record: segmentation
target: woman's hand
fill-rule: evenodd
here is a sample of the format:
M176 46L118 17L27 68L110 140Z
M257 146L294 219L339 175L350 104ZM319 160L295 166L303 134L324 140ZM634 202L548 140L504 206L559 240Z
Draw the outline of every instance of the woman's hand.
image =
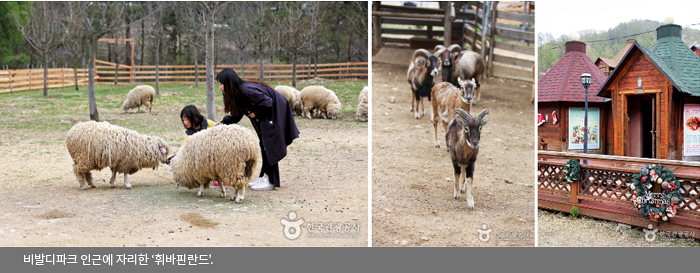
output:
M248 114L248 117L251 118L255 118L256 117L254 113L253 114L252 112Z

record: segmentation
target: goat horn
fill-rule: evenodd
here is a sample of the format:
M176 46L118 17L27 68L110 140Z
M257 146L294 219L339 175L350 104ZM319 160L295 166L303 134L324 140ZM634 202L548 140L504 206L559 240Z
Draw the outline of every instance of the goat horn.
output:
M457 52L458 53L462 51L461 47L459 45L455 44L451 45L446 49L449 51L452 53L453 53ZM456 48L456 52L455 50Z
M416 58L419 56L422 56L426 58L427 59L432 55L430 52L424 49L419 49L415 51L412 57L411 63L414 63Z
M472 119L471 115L466 111L460 108L456 108L455 110L455 114L457 114L462 117L465 121L468 121Z
M478 120L481 121L485 115L489 113L488 109L483 109L479 114L477 117Z
M442 45L436 45L434 49L434 51L438 51L439 49L441 50L445 50L446 48Z

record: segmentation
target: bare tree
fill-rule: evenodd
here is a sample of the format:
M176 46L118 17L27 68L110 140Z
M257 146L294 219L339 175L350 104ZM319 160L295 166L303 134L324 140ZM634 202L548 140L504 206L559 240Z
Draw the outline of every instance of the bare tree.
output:
M260 63L259 71L260 81L264 81L263 67L266 49L274 32L273 31L274 26L277 24L277 18L273 14L271 7L273 3L258 1L256 2L248 2L238 3L236 4L241 4L245 3L246 15L242 17L242 21L240 23L245 26L246 34L257 54L256 54Z
M323 27L323 17L325 16L327 8L326 2L317 1L309 3L310 7L309 8L308 17L309 21L310 47L309 53L313 52L314 68L314 75L318 75L318 62L319 46L323 45L327 40L324 35L321 34Z
M242 18L251 16L250 11L244 2L237 2L230 7L224 17L229 19L225 22L228 26L227 38L229 36L235 45L237 60L241 66L240 75L242 79L245 73L246 53L245 51L251 43L249 37L250 34L245 23L246 19L240 20ZM250 21L248 17L248 21Z
M193 55L195 71L195 87L198 87L199 83L198 59L199 55L199 49L204 47L204 35L201 34L205 31L206 22L202 10L202 6L196 3L190 2L175 2L175 12L176 18L182 32L189 44L191 49L193 50Z
M25 38L32 48L36 50L35 52L44 62L43 96L47 97L48 81L48 76L49 60L53 52L63 44L64 25L59 16L56 2L50 2L42 1L40 2L35 2L30 9L29 20L26 25L19 21L17 14L13 14L16 23Z
M302 2L284 2L284 8L286 12L282 14L280 21L280 27L277 29L282 32L281 48L283 48L292 55L293 64L292 85L296 87L296 72L297 58L299 54L309 43L309 29L308 31L309 22L303 8L306 3Z
M88 86L89 98L90 116L91 120L99 121L99 115L96 103L95 92L95 66L94 59L97 40L114 29L119 28L119 18L122 18L125 8L125 2L62 2L67 6L68 14L67 19L73 24L79 28L88 42L89 54L88 76L89 82ZM140 22L149 15L130 23L133 24Z
M75 90L78 91L79 89L79 84L77 71L78 63L81 59L84 67L85 58L84 41L81 31L74 25L69 23L66 26L65 36L65 40L62 47L66 50L67 54L70 59L70 63L74 71L74 78Z
M206 70L207 92L207 119L216 120L215 105L214 80L214 22L216 17L216 13L231 2L226 2L200 1L200 3L204 9L203 12L205 16L206 28Z

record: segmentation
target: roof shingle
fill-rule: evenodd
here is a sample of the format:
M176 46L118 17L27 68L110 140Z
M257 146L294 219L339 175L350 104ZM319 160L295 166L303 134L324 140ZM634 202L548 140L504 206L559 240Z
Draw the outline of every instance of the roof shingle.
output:
M594 95L600 88L607 77L588 57L585 52L586 48L585 43L578 41L570 41L566 43L566 53L544 76L538 83L538 102L555 102L559 101L574 102L585 102L585 91L580 79L580 75L584 73L589 73L592 77L592 82L589 88L588 102L603 102L605 98Z

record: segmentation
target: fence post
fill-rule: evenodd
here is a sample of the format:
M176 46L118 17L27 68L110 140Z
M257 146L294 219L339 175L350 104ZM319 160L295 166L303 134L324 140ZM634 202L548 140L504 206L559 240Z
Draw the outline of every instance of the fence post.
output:
M570 203L575 204L581 203L578 197L578 196L582 181L581 176L581 172L579 172L579 179L571 183L570 184ZM579 158L576 160L580 162ZM565 176L564 179L566 179Z

